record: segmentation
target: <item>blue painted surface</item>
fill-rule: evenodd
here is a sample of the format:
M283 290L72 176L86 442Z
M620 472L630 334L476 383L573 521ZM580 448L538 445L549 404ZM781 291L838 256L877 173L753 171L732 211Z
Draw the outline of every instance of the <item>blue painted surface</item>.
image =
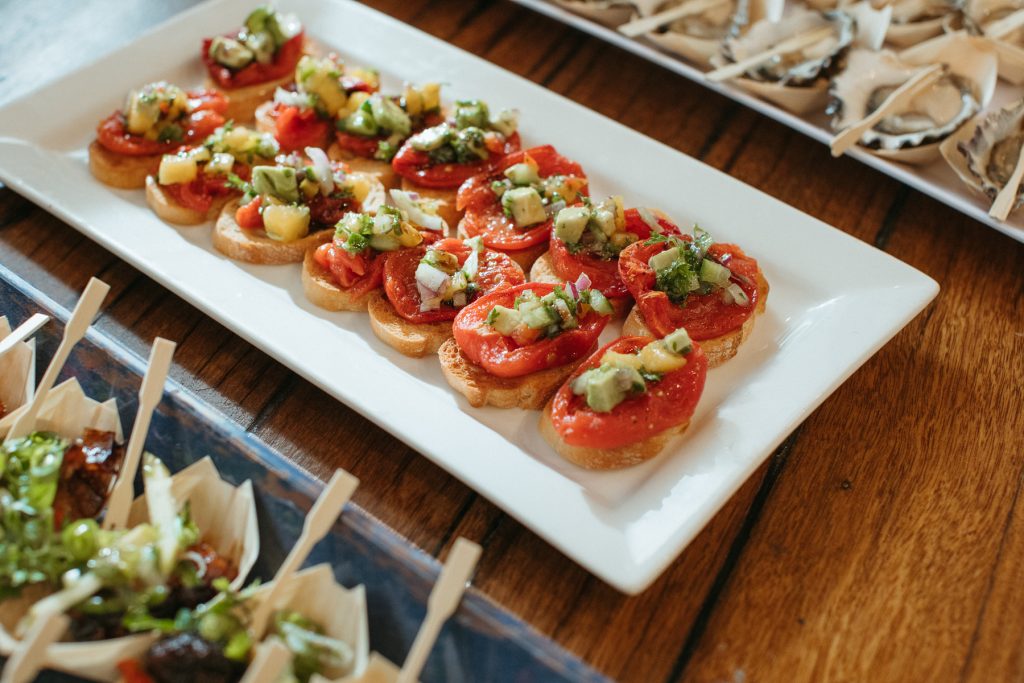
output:
M160 456L174 472L207 455L212 456L223 476L235 484L250 478L255 488L261 537L261 553L253 574L265 579L271 576L300 532L303 518L321 487L320 483L175 383L171 382L154 416L145 448ZM371 646L393 661L401 662L425 613L425 600L440 568L436 561L359 508L350 504L330 535L312 553L307 564L330 561L340 582L347 586L366 585ZM455 616L444 628L422 676L423 681L467 682L600 681L608 680L482 596L470 590ZM144 361L92 330L72 354L60 380L75 375L89 396L100 401L116 396L126 430L133 422ZM9 271L0 266L0 314L7 315L14 327L35 312L47 312L55 318L37 337L41 369L56 349L68 312ZM46 673L40 681L69 681L69 677Z

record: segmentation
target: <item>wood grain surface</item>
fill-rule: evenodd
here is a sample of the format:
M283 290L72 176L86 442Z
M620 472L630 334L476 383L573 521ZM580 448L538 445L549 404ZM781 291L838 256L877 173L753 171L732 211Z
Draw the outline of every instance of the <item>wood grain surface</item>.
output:
M456 535L466 535L486 546L475 584L483 592L607 674L623 681L993 681L1024 680L1024 406L1024 247L849 159L831 159L827 148L634 56L505 1L372 0L368 4L681 150L928 273L943 287L939 297L801 425L646 593L627 599L592 577L454 478L58 220L7 189L0 190L0 261L67 306L92 274L114 286L99 328L142 356L156 334L179 341L172 376L256 435L323 479L339 465L363 480L355 501L427 551L442 558ZM38 2L0 1L0 102L16 96L42 80L120 45L194 1Z

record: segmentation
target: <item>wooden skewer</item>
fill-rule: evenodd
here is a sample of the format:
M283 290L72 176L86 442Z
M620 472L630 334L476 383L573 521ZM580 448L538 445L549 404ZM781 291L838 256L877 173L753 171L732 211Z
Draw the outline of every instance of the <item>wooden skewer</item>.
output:
M409 653L397 677L397 683L413 683L417 681L431 651L442 626L455 610L459 603L481 553L481 546L460 537L456 541L435 585L428 599L426 617L419 630Z
M994 201L989 211L989 215L1001 221L1005 220L1013 208L1016 201L1019 188L1024 177L1024 148L1022 148L1014 170L1006 185L1001 189Z
M805 33L799 34L781 42L766 50L709 72L704 76L709 80L717 82L731 79L740 76L750 69L778 55L799 50L814 44L828 37L833 34L833 28L829 26L823 26Z
M1024 26L1024 9L1016 11L997 21L991 24L982 31L986 37L993 39L999 39L1003 38L1014 31Z
M15 348L17 344L27 339L51 319L46 314L36 313L16 328L8 335L0 341L0 357L2 357L7 353Z
M918 92L927 87L943 75L944 71L944 66L940 64L934 64L920 71L893 92L870 114L845 129L835 136L830 144L832 156L836 157L840 156L859 141L864 133L878 123L894 109L909 103Z
M109 291L109 285L93 277L85 289L65 327L63 338L40 383L32 400L21 415L15 420L10 429L7 438L11 439L25 436L33 430L39 411L45 401L47 395L52 388L72 349L85 334L96 315L102 302Z
M699 13L729 1L727 0L688 0L686 2L653 15L638 18L618 27L618 31L629 37L634 37L649 32L683 17Z
M103 524L104 529L117 529L125 527L134 495L134 482L154 409L162 397L168 372L176 345L170 341L159 337L154 340L147 368L139 392L139 405L122 464L109 497Z
M255 640L262 639L270 617L289 578L301 565L314 545L326 535L359 484L358 479L343 470L338 469L317 500L306 517L301 535L279 568L265 599L260 602L253 613L251 629Z
M6 664L0 677L0 683L27 683L32 680L44 666L49 645L57 640L67 629L70 623L69 617L61 612L51 611L36 618L31 628L12 653Z
M240 683L275 683L291 659L291 654L287 647L277 638L271 638L256 647L254 656L245 673Z

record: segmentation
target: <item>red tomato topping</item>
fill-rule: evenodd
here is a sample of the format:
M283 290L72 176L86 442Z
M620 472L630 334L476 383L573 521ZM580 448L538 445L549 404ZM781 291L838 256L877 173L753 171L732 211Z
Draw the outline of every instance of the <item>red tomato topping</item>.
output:
M368 248L359 254L352 254L339 245L329 243L320 246L314 253L314 261L329 271L338 286L344 289L353 297L357 298L376 288L380 287L383 281L384 263L383 253Z
M620 253L619 272L625 285L635 299L649 329L660 338L681 327L685 327L693 340L699 341L716 338L738 328L754 313L759 297L757 282L758 266L756 260L748 257L737 245L714 243L706 255L732 271L731 281L738 284L750 300L747 306L725 302L719 290L706 294L690 293L683 307L672 303L666 293L655 289L656 277L648 263L650 258L670 246L666 241L649 245L638 241ZM683 234L682 239L690 240L689 236Z
M307 147L326 147L332 128L331 122L320 117L314 109L302 109L296 106L276 104L270 114L275 123L275 137L284 152L299 151Z
M101 145L112 152L129 156L141 156L170 153L188 145L198 144L226 121L223 115L227 108L227 101L221 94L210 91L188 92L191 113L179 123L185 132L182 140L160 142L127 132L125 117L121 111L117 110L101 122L97 128L97 139Z
M373 159L377 153L380 143L389 139L390 135L365 136L343 131L336 131L336 139L340 148L358 157ZM437 113L427 115L421 126L414 126L413 133L417 132L425 128L439 124L443 119Z
M618 267L618 259L603 259L585 250L572 254L564 242L552 233L549 245L549 251L554 271L561 279L575 282L582 273L586 273L594 287L610 298L629 296L629 292L619 276ZM637 209L627 209L625 213L626 231L635 234L642 241L648 239L652 231L651 227L641 218ZM656 218L664 233L679 234L678 226L663 218Z
M587 370L598 367L605 352L634 353L652 340L645 337L624 337L605 345L584 362L562 386L552 400L551 417L555 429L565 442L574 446L604 449L622 447L645 439L689 420L693 414L703 390L707 371L707 359L698 344L686 357L687 363L682 368L664 374L657 383L648 383L646 392L629 397L609 412L595 412L587 405L585 397L574 394L571 388L573 381Z
M415 272L427 249L426 244L413 248L386 253L384 268L384 285L386 294L400 316L414 323L434 322L454 319L460 309L444 303L438 310L420 311L421 300L416 283ZM479 263L478 271L474 281L479 296L523 283L526 278L520 267L504 253L485 250L478 255ZM434 247L455 255L461 268L471 252L471 248L458 239L448 238L437 242Z
M201 169L196 179L189 183L180 183L160 186L170 196L180 205L204 213L210 209L215 198L239 193L227 185L227 176L222 174L206 174ZM236 163L231 171L244 180L248 180L250 173L250 169L248 165Z
M484 244L489 248L510 251L525 249L546 241L551 233L553 219L522 229L517 227L512 219L505 215L500 199L491 188L492 181L504 179L503 171L515 164L523 162L528 154L538 164L538 175L542 178L558 175L586 177L579 164L559 155L553 146L544 145L508 155L494 172L474 176L461 185L457 198L457 209L466 211L461 227L470 237L482 235ZM580 192L588 194L585 186Z
M257 196L245 204L240 205L236 212L235 219L239 226L246 229L255 230L261 229L263 225L262 217L259 210L261 205L261 197Z
M453 328L455 340L464 354L472 361L494 375L507 378L523 376L571 362L581 357L592 349L610 317L591 311L579 318L579 327L547 339L538 339L539 334L517 339L501 334L485 322L492 309L498 305L512 308L518 295L529 289L541 297L553 291L556 285L545 283L530 282L489 294L468 305L456 316Z
M133 660L124 660L116 664L117 668L123 679L124 683L154 683L154 679L149 675L144 666L140 661L132 659Z
M255 60L237 71L218 63L209 56L209 49L212 39L208 38L203 40L202 49L202 58L211 79L221 88L232 89L255 85L284 78L293 72L303 53L304 33L301 32L286 42L277 50L269 64L261 64ZM234 39L238 38L237 33L225 36Z
M493 142L499 139L494 136L488 136L485 141L491 153L487 159L471 163L458 164L454 163L444 164L436 164L431 161L428 152L415 150L408 141L400 149L392 161L392 167L397 174L420 186L441 189L454 189L475 175L491 173L502 164L506 155L514 153L520 149L520 138L517 132L506 138L503 144Z

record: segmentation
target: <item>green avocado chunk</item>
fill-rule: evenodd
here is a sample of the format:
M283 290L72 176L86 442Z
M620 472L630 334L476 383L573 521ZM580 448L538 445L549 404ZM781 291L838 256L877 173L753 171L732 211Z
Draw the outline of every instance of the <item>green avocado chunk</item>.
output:
M275 197L285 202L292 203L298 202L299 197L297 181L294 168L278 166L256 166L252 172L252 184L255 191L261 195Z

